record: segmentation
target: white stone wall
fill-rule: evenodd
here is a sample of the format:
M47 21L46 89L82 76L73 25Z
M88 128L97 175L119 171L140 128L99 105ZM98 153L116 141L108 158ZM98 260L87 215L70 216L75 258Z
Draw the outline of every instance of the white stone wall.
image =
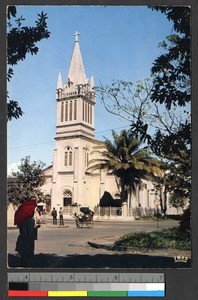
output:
M70 172L65 172L62 164L59 158L59 164L56 168L55 176L54 176L52 181L52 175L50 178L50 174L52 174L52 168L48 170L46 184L42 187L42 191L47 194L51 194L52 198L51 207L56 207L57 209L61 206L63 206L63 194L66 189L72 191L72 202L80 204L82 206L87 206L92 209L99 204L100 199L103 195L105 191L109 192L113 198L118 191L116 182L115 177L104 172L95 171L91 173L85 173L85 169L83 157L83 144L76 143L77 146L82 146L79 148L75 147L76 151L81 152L75 163ZM154 187L152 183L144 180L145 187L139 191L139 195L132 195L131 200L131 207L136 208L140 202L142 208L145 208L149 206L153 209L155 206L154 201L157 197L155 194ZM171 207L167 201L167 214L182 214L183 210ZM13 209L9 207L9 219L13 219Z

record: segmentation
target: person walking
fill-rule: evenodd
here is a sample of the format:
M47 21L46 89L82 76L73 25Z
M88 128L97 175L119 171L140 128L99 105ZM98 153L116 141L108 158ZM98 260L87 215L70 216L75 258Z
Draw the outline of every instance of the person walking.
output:
M36 218L38 218L36 206L36 199L32 198L23 202L22 203L18 208L15 214L14 220L14 224L18 226L19 230L19 235L16 242L16 246L15 251L18 252L18 253L21 258L21 263L22 267L26 267L31 266L31 261L34 255L35 245L35 240L37 240L38 233L38 229L40 226L39 222L36 221Z
M59 212L60 225L64 225L63 214L63 210L61 206Z
M53 224L55 224L56 226L57 222L57 211L54 206L53 209L51 213L51 214L53 218Z

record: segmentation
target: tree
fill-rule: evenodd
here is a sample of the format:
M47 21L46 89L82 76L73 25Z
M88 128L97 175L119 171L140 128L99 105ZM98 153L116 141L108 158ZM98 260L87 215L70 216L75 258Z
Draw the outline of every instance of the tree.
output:
M118 188L120 192L120 197L122 203L127 201L129 196L131 202L132 193L135 194L137 190L143 187L143 179L147 179L155 173L161 173L160 162L156 159L152 157L148 150L141 147L141 142L136 139L131 135L130 131L123 130L119 135L114 131L112 131L113 140L112 143L109 139L105 139L104 145L106 149L101 153L100 151L101 158L91 160L89 169L93 171L98 169L107 171L114 175L115 175ZM131 206L131 203L128 204Z
M169 111L175 106L185 107L191 100L191 69L190 65L191 61L191 55L190 46L191 42L190 25L190 18L191 16L189 7L176 7L153 7L151 8L161 12L166 15L168 19L173 21L173 28L176 33L169 36L159 45L164 49L164 53L158 57L155 61L151 71L153 75L153 86L151 94L151 101L162 104L164 103ZM151 143L152 149L161 153L170 160L170 155L172 155L172 162L169 177L169 182L171 186L171 204L176 207L180 206L183 207L186 201L190 199L191 189L190 176L191 178L191 127L189 115L184 122L180 122L177 132L174 133L162 134L159 129Z
M33 195L40 196L41 194L40 187L45 183L45 179L43 174L43 170L45 165L42 161L37 162L35 161L31 162L30 160L30 156L26 156L25 158L21 159L21 163L18 167L19 171L15 172L12 172L10 178L14 179L14 183L12 186L8 187L8 202L17 203L22 199L24 198L28 198Z
M189 107L188 107L191 95L190 76L190 9L187 7L164 7L150 7L153 9L159 10L166 15L168 19L173 21L173 29L177 32L167 37L166 41L161 42L160 45L164 50L165 53L159 56L155 61L151 71L151 78L140 80L136 83L128 82L121 80L114 81L110 87L106 87L101 84L96 90L107 111L112 113L131 122L131 133L138 139L146 143L151 151L165 162L171 164L169 177L173 180L169 184L169 189L173 194L174 200L179 195L178 190L182 194L187 190L185 197L190 195L190 177L189 175L191 167L191 129ZM166 184L166 178L163 183Z
M160 43L165 52L156 59L151 70L152 74L154 75L153 86L151 97L152 101L166 104L167 108L169 109L173 106L184 106L191 101L191 87L190 78L191 70L190 66L191 60L191 53L190 49L191 45L190 20L191 16L190 7L180 6L155 6L150 8L159 11L166 15L167 19L173 21L173 28L176 33L169 35L166 40Z
M191 213L190 206L188 206L184 211L183 216L182 214L182 218L180 222L179 228L182 232L189 231L187 232L191 231L191 225L190 221L191 217Z
M191 128L189 120L189 114L186 108L173 108L170 110L167 109L165 104L157 104L151 101L152 83L150 79L143 79L135 83L127 82L120 80L114 81L110 87L102 85L96 89L100 98L106 109L109 112L131 122L131 134L138 139L147 143L149 149L158 157L163 160L169 173L154 179L154 183L160 187L159 194L163 190L164 197L162 198L167 200L167 193L171 192L171 205L176 206L176 202L183 205L190 197L190 192L191 188L190 181L191 159ZM161 208L165 215L167 207L166 201L162 202L161 196ZM183 202L181 201L182 196Z
M105 86L101 84L96 90L97 94L107 111L121 118L131 122L131 130L136 137L144 141L147 141L149 145L153 139L154 133L158 132L165 136L168 132L168 135L177 136L179 129L184 137L189 139L189 127L186 133L182 125L187 122L189 118L189 114L186 108L180 108L168 110L165 104L157 104L151 100L151 96L153 88L152 78L145 78L134 83L121 80L113 81L112 86Z
M7 75L7 79L9 82L14 74L12 66L16 65L20 61L25 59L27 54L29 53L33 55L38 53L39 48L35 44L43 39L49 38L50 34L48 30L46 21L48 16L42 12L38 15L38 19L35 21L36 25L35 27L29 26L22 26L25 20L22 16L17 19L17 11L15 6L8 6L8 11L7 16L8 20L7 27L7 63L9 67ZM23 112L20 106L16 100L9 100L7 106L7 116L8 120L22 116ZM7 98L9 99L9 94Z

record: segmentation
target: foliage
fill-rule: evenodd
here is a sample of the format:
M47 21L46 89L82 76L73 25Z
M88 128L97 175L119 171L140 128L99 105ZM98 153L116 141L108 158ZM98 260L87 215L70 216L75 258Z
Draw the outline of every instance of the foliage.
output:
M7 118L9 121L13 118L17 119L24 114L23 113L23 112L17 101L11 100L7 103ZM9 99L9 96L8 97Z
M43 39L49 38L50 34L47 28L47 14L42 13L38 14L38 18L35 22L35 27L31 26L23 26L25 19L22 15L17 19L17 11L15 6L8 6L8 11L7 16L8 20L7 25L7 62L8 66L14 66L20 61L25 59L27 54L29 53L32 55L37 54L39 49L35 44ZM7 110L8 120L22 116L23 112L20 106L16 100L9 100ZM10 81L14 73L12 67L8 67L7 80Z
M190 62L191 56L190 47L191 43L190 38L190 7L167 6L165 7L152 7L152 8L165 14L169 20L173 21L173 28L176 33L168 36L166 40L160 43L160 46L166 51L156 59L151 70L154 76L154 86L151 95L151 99L156 102L165 103L168 109L171 109L172 105L184 106L191 101L190 76Z
M160 188L164 186L166 190L172 192L172 199L178 198L178 203L183 198L189 201L191 190L190 178L191 162L191 126L190 121L189 105L191 98L190 62L191 58L190 47L190 8L183 6L154 6L150 9L160 11L167 16L167 19L172 21L174 33L170 35L163 41L159 45L164 52L155 60L151 71L151 75L150 79L142 79L134 83L121 80L113 81L112 86L105 86L101 85L95 89L107 111L131 122L131 134L138 139L146 143L151 151L166 163L168 174L164 173L164 176L159 176L157 182Z
M162 167L163 172L164 173L160 176L155 175L153 181L152 180L154 188L154 193L156 197L160 202L160 206L163 217L166 215L167 207L167 195L168 187L170 186L167 186L166 177L167 177L165 164L162 164L161 169ZM167 164L166 165L167 167Z
M149 96L152 88L149 79L145 78L137 81L136 83L128 82L121 80L114 80L110 86L105 86L101 84L97 87L95 89L99 98L104 105L107 111L122 118L126 120L134 123L142 119L147 120L152 122L156 120L154 118L157 112L151 113L155 110L151 105Z
M41 197L42 193L40 190L40 188L45 182L43 171L45 164L41 162L35 162L37 161L31 162L30 160L30 156L26 156L25 158L21 159L21 163L18 167L19 171L11 173L13 174L9 177L12 178L15 183L12 185L8 187L8 201L11 202L17 203L19 201L24 198L28 198L33 195L35 195L39 197Z
M151 154L148 150L141 147L141 142L133 137L129 131L123 130L119 135L114 131L112 131L113 141L106 139L104 143L106 150L100 152L101 158L91 160L89 169L93 171L98 169L107 171L111 173L116 176L117 180L117 185L120 192L120 198L122 202L127 201L128 195L135 194L137 189L143 187L142 179L147 179L155 173L160 173L160 163L157 159L153 158Z
M190 154L191 133L190 118L188 108L175 108L168 110L164 104L159 105L151 101L152 86L153 87L151 79L141 79L135 83L122 81L122 80L113 81L111 86L101 86L96 88L96 91L107 111L124 119L131 122L131 131L134 136L142 141L147 142L152 151L157 155L165 159L180 162L184 162L186 158L183 158L185 150L187 156Z
M186 200L187 200L185 197L179 196L175 193L174 193L170 195L169 204L174 207L177 208L184 208L186 204Z
M139 205L135 207L134 211L135 219L138 219L143 217L143 211L140 203Z
M167 194L169 191L169 204L176 208L184 208L190 198L191 194L191 174L190 157L185 156L185 154L183 151L183 157L178 157L176 162L176 160L172 162L162 164L161 167L164 172L162 176L155 176L153 182L155 189L160 201L160 204L163 214L166 214L167 206Z
M159 180L162 188L163 185L167 192L171 192L170 204L175 207L183 207L190 198L191 196L191 158L190 137L191 136L190 129L190 124L186 125L181 124L177 132L168 135L163 135L159 132L156 133L154 137L151 141L150 146L154 153L164 159L168 164L166 162L167 167L163 179L162 176Z
M191 36L190 31L190 7L179 7L175 6L169 7L153 7L151 8L161 12L167 16L167 18L173 22L173 28L176 33L167 37L166 40L160 43L160 46L165 52L156 59L151 70L153 77L153 87L151 93L151 101L161 104L164 103L169 111L174 107L179 106L185 107L191 100L191 78L190 80L191 70L190 65L191 61L190 40ZM191 176L191 127L188 113L184 109L184 113L186 116L186 120L180 122L176 132L168 132L165 134L158 130L151 142L151 147L154 152L172 161L170 168L170 172L167 181L169 181L169 189L172 193L171 198L171 204L176 207L183 207L186 201L190 199L191 188L191 184L190 180Z
M185 208L184 214L183 212L182 218L180 222L179 229L182 232L190 232L191 230L191 213L190 206L188 206L186 210Z
M119 239L119 240L114 243L114 246L127 247L131 247L141 249L169 249L190 250L191 248L191 237L190 232L186 232L184 233L178 230L178 228L173 228L169 229L166 229L149 232L137 232L130 234L125 235Z
M73 203L69 206L76 207L80 206L80 203L79 205L76 201L75 203Z
M172 164L170 169L171 171L167 176L167 180L166 184L168 185L168 190L171 192L170 203L175 208L182 207L182 209L189 200L191 196L191 178L190 165L188 169L183 165L179 164L173 167Z

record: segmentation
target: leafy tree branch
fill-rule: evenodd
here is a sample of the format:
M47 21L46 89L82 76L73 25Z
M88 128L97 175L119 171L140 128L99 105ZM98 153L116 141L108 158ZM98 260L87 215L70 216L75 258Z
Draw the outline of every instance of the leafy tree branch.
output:
M36 162L36 161L31 162L30 157L31 156L26 156L25 158L21 159L20 165L18 167L19 170L17 172L13 172L10 176L11 179L15 181L14 185L9 186L8 189L8 201L10 202L17 203L23 198L28 198L33 194L38 196L41 194L40 187L45 183L45 179L43 174L43 170L45 166L45 164L44 163L40 161Z
M49 38L50 34L47 27L47 14L42 13L38 14L38 18L35 22L35 26L23 26L25 19L23 16L17 17L17 11L15 6L8 6L7 15L8 20L7 25L7 64L12 67L8 67L7 79L9 83L14 74L13 67L15 65L20 61L22 61L26 58L27 54L35 55L38 53L39 49L36 44L43 39ZM14 118L18 118L24 114L19 104L16 100L10 100L8 96L8 104L7 109L8 121Z

